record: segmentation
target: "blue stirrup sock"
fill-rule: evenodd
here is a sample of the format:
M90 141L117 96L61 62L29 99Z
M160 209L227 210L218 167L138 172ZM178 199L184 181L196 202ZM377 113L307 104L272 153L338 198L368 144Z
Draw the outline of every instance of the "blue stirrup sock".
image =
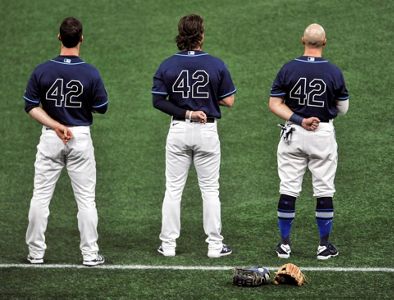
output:
M334 212L333 203L333 197L323 197L317 198L316 209L316 220L320 236L320 245L326 245L328 242L329 236L332 230Z
M292 224L295 217L295 205L296 197L291 196L283 194L281 194L279 200L277 212L278 218L278 225L283 245L284 244L290 244L290 236Z

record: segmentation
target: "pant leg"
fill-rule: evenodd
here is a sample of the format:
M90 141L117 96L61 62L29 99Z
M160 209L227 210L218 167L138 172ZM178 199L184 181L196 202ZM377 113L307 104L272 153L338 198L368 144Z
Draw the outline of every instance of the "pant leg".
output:
M282 137L279 143L277 153L278 172L280 179L280 193L294 197L298 197L302 189L302 182L308 163L308 158L304 151L304 134L307 132L302 127L294 125L295 130L292 134L291 140L289 144L285 142Z
M28 216L29 222L26 234L26 241L29 251L29 255L35 258L40 258L44 257L46 248L45 237L45 233L47 226L49 214L49 205L53 195L58 178L64 165L64 145L53 130L48 130L44 128L41 135L37 150L35 165L34 188Z
M80 234L80 248L83 258L88 260L95 258L99 250L97 242L98 238L97 226L98 224L98 218L95 200L96 172L96 165L93 146L89 128L84 126L71 128L74 137L69 141L68 146L69 150L67 158L67 169L71 182L78 209L77 220L78 218L78 226Z
M337 144L335 136L334 128L332 123L321 123L318 128L310 138L308 144L309 160L308 167L312 174L312 180L314 195L316 197L333 197L335 190L335 185L334 183L337 166L338 155L337 154Z
M191 149L188 147L187 142L190 131L190 124L186 122L172 122L167 138L166 149L166 169L165 173L166 177L166 189L162 207L162 223L161 232L159 237L162 242L163 248L168 248L172 249L176 247L176 239L180 236L181 222L180 224L181 204L181 200L183 191L187 178L193 155Z
M218 250L222 249L223 243L223 237L221 234L222 225L221 220L221 205L219 197L219 178L221 154L219 137L218 136L216 123L207 123L203 125L198 124L194 125L199 129L199 134L200 140L196 141L196 145L194 153L194 165L197 172L199 185L201 191L203 202L203 225L205 233L207 236L206 242L208 243L208 248L214 250Z

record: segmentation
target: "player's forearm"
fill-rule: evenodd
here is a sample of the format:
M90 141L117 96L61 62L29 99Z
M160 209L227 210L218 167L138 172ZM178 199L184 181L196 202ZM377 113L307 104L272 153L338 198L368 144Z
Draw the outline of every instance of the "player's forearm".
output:
M61 124L53 119L40 107L35 107L29 111L29 115L34 119L43 125L48 127L54 129L58 128Z
M293 115L293 111L291 111L289 107L284 103L282 98L274 97L270 97L269 102L269 108L271 111L273 113L279 117L287 121Z

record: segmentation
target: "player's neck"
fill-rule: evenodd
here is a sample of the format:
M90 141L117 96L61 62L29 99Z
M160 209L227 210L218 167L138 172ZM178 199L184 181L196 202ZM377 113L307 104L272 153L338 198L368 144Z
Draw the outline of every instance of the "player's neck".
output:
M324 48L305 48L304 52L304 56L317 57L322 57L323 49Z
M61 46L60 55L63 56L79 56L80 50L79 44L77 47L69 48L67 48L63 46Z

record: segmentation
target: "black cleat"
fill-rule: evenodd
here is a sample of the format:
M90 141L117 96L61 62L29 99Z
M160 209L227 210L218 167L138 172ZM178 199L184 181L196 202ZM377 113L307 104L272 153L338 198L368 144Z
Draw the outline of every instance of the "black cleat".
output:
M335 246L333 244L329 243L325 244L327 245L320 245L318 246L317 255L317 259L322 260L326 260L332 257L334 257L338 255L339 253Z
M276 252L279 258L284 258L286 259L290 257L291 249L289 244L284 244L280 243L277 245Z

